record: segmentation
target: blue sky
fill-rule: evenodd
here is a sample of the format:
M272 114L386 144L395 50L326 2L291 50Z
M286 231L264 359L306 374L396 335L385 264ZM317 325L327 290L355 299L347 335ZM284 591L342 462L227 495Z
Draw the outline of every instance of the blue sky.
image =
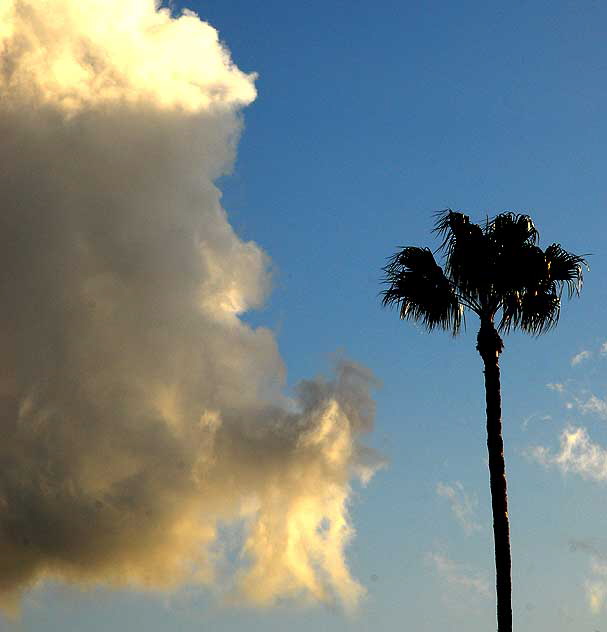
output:
M187 7L216 28L240 70L259 73L256 101L244 110L244 128L232 173L218 180L230 223L242 239L256 241L273 260L273 290L265 306L243 316L248 323L273 329L287 370L287 391L301 379L329 371L337 356L344 355L371 369L378 380L376 426L367 442L385 455L388 463L366 486L357 485L350 507L356 537L347 550L351 571L369 591L356 613L288 600L270 609L225 606L208 590L190 588L168 597L98 588L84 592L58 584L33 591L26 599L19 630L43 630L171 630L258 631L318 629L326 632L407 629L430 632L448 629L478 632L494 626L493 553L485 440L481 362L475 350L476 321L470 316L467 331L456 340L445 333L428 334L379 306L381 266L399 245L435 245L431 232L434 212L450 206L480 219L506 209L530 214L539 228L543 247L557 241L570 251L591 254L581 298L564 304L558 329L538 339L512 333L501 360L504 428L510 504L516 629L558 632L602 628L607 621L607 607L599 596L607 593L606 476L599 467L607 446L607 363L605 319L607 266L603 254L607 228L604 148L607 140L604 24L607 8L596 2L434 3L308 1L300 3L191 0L171 3L175 14ZM566 427L586 428L596 461L570 462L568 472L556 462L561 434Z

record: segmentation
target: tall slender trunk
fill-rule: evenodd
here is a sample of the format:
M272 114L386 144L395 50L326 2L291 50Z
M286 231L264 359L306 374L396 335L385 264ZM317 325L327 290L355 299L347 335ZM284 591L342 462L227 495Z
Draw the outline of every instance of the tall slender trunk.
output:
M498 632L512 632L511 579L511 560L506 475L502 434L499 356L503 348L503 343L491 320L482 320L477 339L477 348L484 363L484 372L486 403L487 437L495 551L497 608L497 616Z

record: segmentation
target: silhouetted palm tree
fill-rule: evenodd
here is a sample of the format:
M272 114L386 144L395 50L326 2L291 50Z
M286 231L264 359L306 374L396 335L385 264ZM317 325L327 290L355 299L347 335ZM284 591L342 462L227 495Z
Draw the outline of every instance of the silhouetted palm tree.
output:
M470 310L480 317L477 347L483 361L486 402L487 440L495 549L498 632L512 632L511 582L511 561L505 466L501 422L501 404L499 358L503 345L500 334L517 328L534 335L541 334L558 324L562 290L566 288L569 298L580 292L582 281L582 265L588 267L583 257L567 252L556 243L543 250L537 245L539 236L530 216L506 212L480 225L471 222L468 216L448 209L438 214L435 231L444 239L438 249L445 257L444 271L436 262L432 251L428 248L406 247L395 254L384 268L386 288L382 293L384 306L398 306L401 318L419 321L430 331L438 327L458 334L464 321L464 310Z

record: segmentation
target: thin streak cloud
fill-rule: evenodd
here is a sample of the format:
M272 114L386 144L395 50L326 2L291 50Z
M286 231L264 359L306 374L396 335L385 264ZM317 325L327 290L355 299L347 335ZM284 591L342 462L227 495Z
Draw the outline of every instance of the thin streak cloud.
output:
M484 574L471 570L467 566L457 563L445 555L435 552L427 553L426 559L432 565L439 576L449 587L458 590L462 589L467 593L484 598L492 598L491 584Z
M462 483L457 481L450 484L439 482L436 487L436 491L439 496L447 500L456 519L466 534L470 535L481 530L481 526L476 519L475 513L478 502L467 494Z
M575 367L590 359L593 353L587 350L583 350L571 358L571 366Z

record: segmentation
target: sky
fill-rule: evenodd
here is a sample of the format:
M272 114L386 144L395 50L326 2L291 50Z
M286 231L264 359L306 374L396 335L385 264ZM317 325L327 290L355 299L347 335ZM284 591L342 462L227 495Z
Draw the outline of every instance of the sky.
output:
M428 333L380 306L381 268L397 247L437 244L432 235L433 213L449 206L480 220L506 209L531 214L544 246L554 242L589 259L582 296L564 304L558 329L538 338L510 333L501 359L504 433L512 540L514 624L519 632L601 630L607 625L607 366L604 151L607 53L603 34L607 8L595 2L437 3L174 1L161 8L148 0L0 0L3 69L0 76L1 329L0 394L5 438L0 446L0 629L31 631L256 631L483 630L495 628L494 573L481 363L475 348L476 321L469 316L464 334Z

